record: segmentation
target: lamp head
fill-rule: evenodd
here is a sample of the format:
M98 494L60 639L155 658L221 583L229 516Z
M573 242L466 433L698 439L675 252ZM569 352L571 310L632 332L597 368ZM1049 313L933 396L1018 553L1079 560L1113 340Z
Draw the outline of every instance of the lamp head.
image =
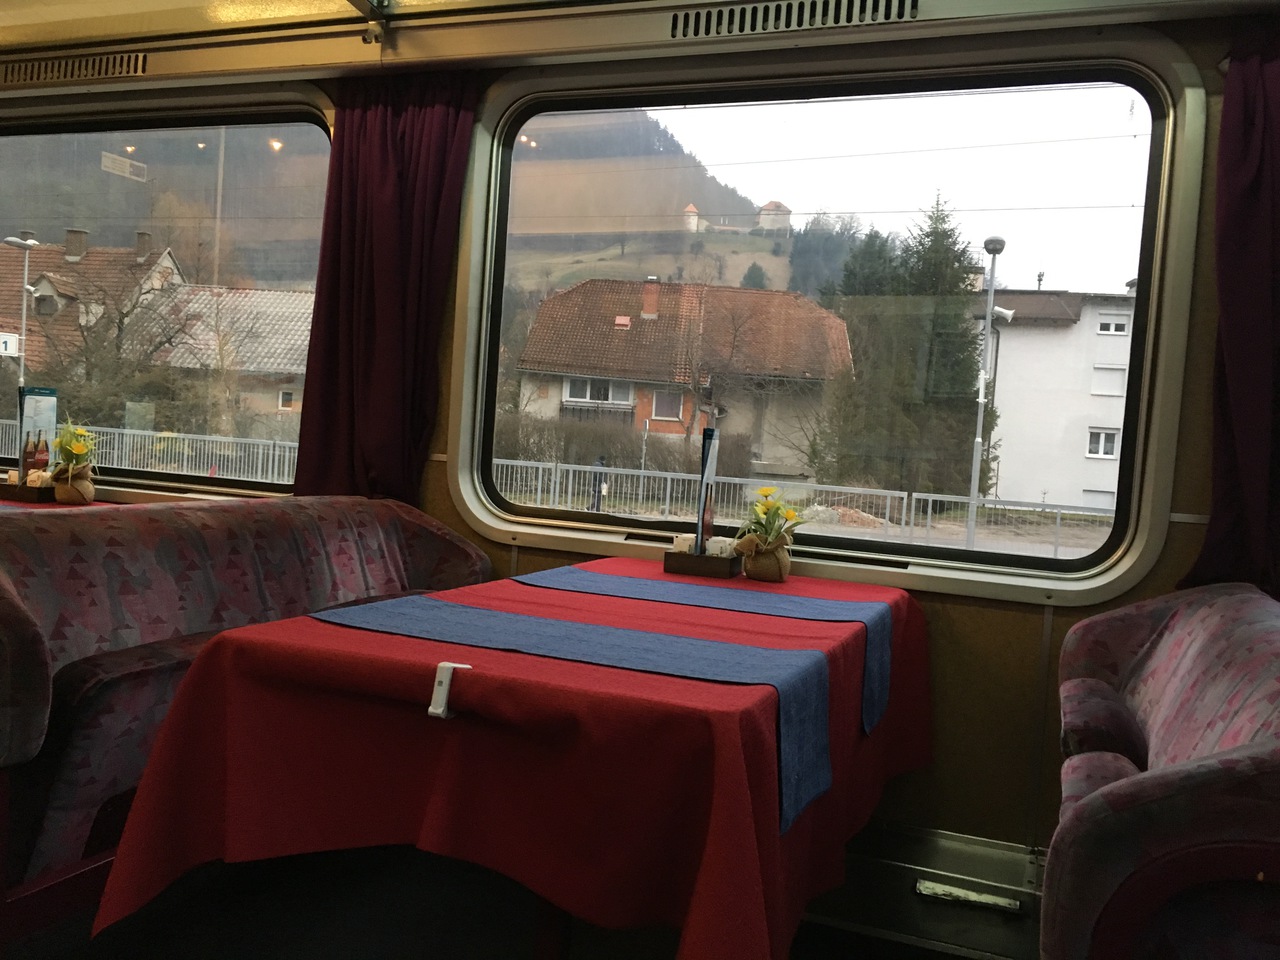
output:
M997 236L993 236L987 238L984 242L984 250L989 254L994 256L1002 253L1005 247L1005 240L1001 237Z
M28 240L13 236L2 239L3 244L30 251L33 248L40 245L38 241L31 239Z

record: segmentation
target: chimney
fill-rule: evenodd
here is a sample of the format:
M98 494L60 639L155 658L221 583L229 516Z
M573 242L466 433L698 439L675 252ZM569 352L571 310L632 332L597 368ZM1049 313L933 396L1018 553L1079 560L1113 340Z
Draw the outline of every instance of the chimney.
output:
M65 259L69 262L79 262L87 252L87 231L82 229L68 228L66 232L65 251Z
M658 315L659 290L660 284L656 276L650 276L645 281L642 288L641 318L648 319L656 319Z
M152 234L145 231L137 231L136 238L136 258L139 263L145 261L152 251Z
M30 230L21 230L19 236L24 241L29 241L34 239L35 235L34 231Z

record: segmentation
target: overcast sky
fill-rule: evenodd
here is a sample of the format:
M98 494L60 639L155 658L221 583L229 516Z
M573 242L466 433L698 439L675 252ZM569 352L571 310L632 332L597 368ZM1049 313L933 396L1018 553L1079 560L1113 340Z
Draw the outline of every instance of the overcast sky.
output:
M1002 235L1007 245L996 266L998 286L1034 290L1043 271L1043 289L1124 293L1125 283L1136 275L1151 132L1150 108L1138 93L1124 86L1093 84L1066 88L899 96L851 101L807 101L726 107L686 107L648 110L717 178L760 205L776 199L791 209L793 227L800 228L815 212L858 215L863 228L905 234L940 193L973 250L989 265L981 246L986 236Z

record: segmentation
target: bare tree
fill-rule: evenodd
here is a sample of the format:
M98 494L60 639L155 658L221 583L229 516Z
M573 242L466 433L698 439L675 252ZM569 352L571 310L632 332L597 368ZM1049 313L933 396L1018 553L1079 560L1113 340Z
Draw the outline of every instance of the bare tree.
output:
M42 360L38 374L41 383L57 388L65 409L74 412L74 417L103 426L123 424L125 400L152 400L169 417L184 421L198 401L191 383L163 362L169 352L190 339L190 320L157 307L156 293L173 279L171 270L139 266L125 271L113 271L108 278L69 264L65 275L51 279L64 299L60 310L50 316L37 312L35 334L40 337Z

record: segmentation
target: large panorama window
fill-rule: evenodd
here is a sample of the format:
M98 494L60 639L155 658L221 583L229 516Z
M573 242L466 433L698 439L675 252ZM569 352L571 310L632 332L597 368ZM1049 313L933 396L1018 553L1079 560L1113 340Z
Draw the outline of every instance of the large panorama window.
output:
M293 483L329 152L328 132L312 122L276 122L0 136L0 167L6 185L0 199L0 332L0 457L17 458L20 442L17 390L20 375L29 397L22 433L48 431L50 421L71 419L97 434L96 467L105 476L237 486Z
M510 132L506 213L500 250L500 328L492 343L490 491L516 515L591 520L648 531L688 529L693 522L702 430L720 430L716 518L730 534L760 486L776 486L805 509L798 545L928 556L1003 554L1019 565L1065 568L1087 565L1127 523L1134 460L1127 448L1134 396L1143 347L1141 268L1154 119L1148 100L1132 85L1093 78L1075 82L751 102L559 106L528 116ZM563 403L561 384L607 383L611 401L627 386L637 402L626 410ZM605 471L608 494L596 509L592 478ZM1112 447L1094 439L1098 423L1115 424ZM1098 390L1098 370L1115 371L1116 382Z

